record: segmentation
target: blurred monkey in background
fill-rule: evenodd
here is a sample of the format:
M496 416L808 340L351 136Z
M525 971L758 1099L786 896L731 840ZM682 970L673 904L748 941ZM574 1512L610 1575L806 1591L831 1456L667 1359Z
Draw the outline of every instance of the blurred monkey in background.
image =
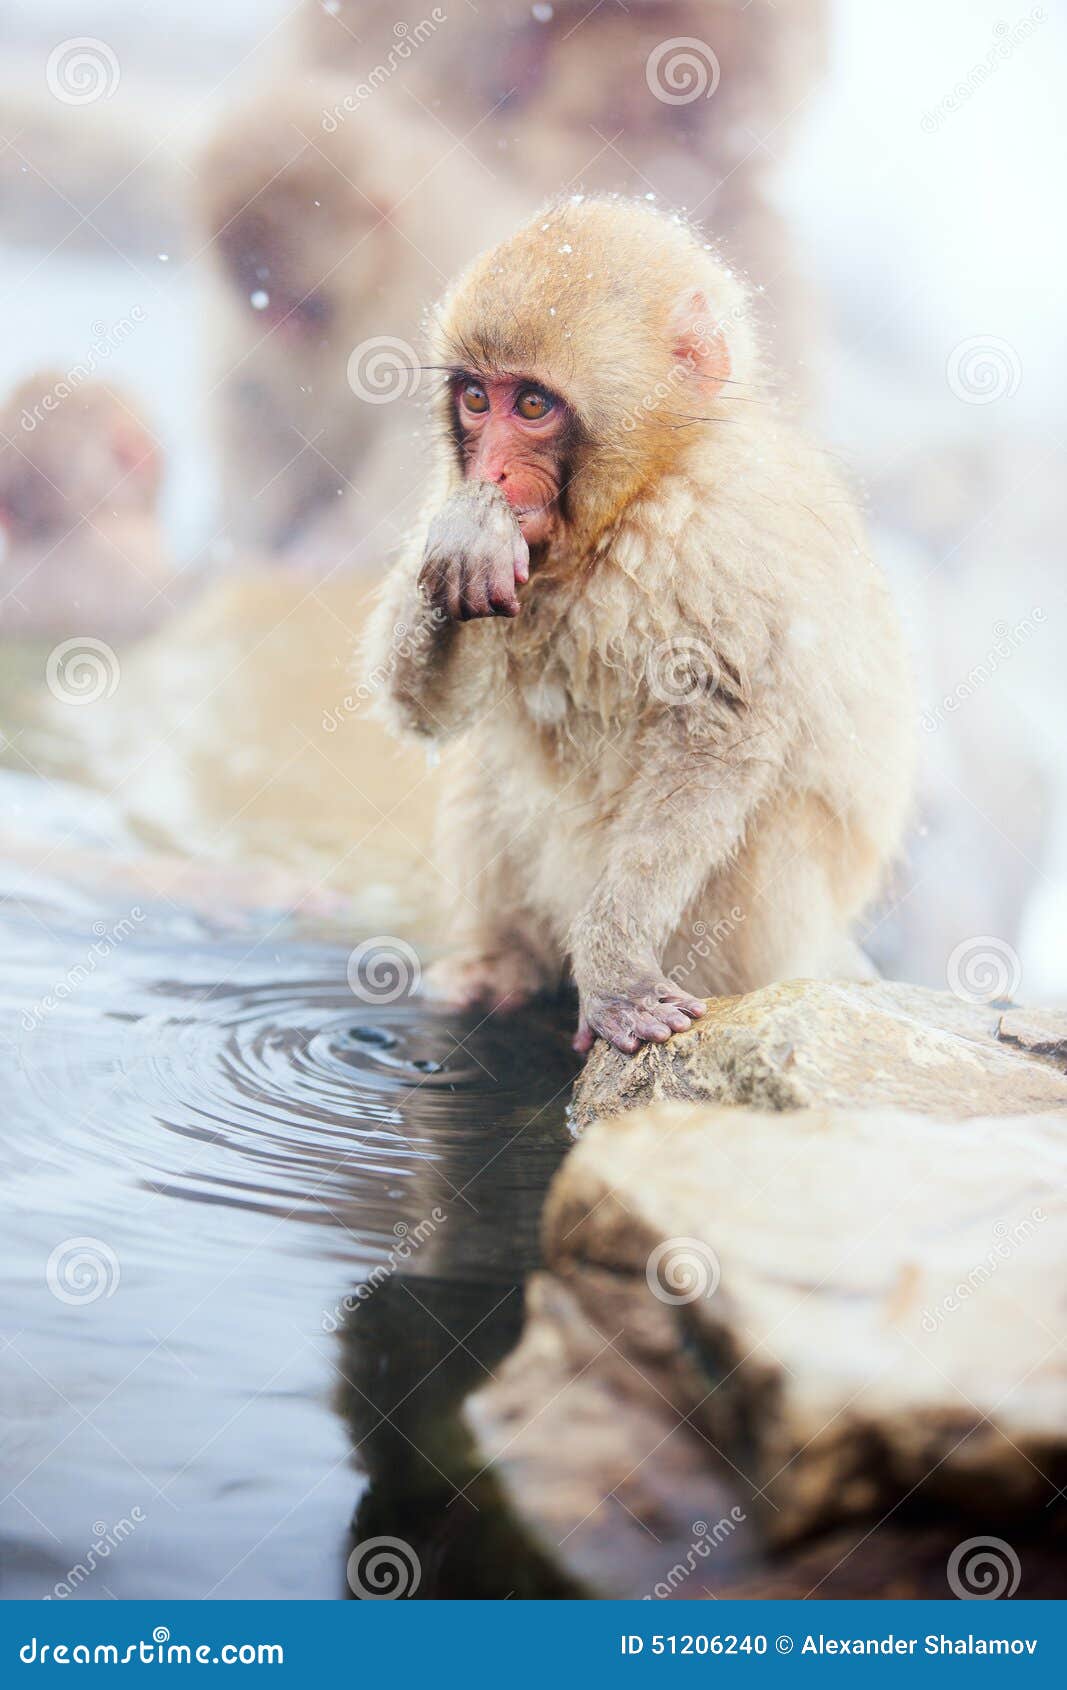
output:
M0 528L6 545L0 568L0 634L48 637L58 633L100 634L143 631L172 609L174 577L157 510L162 471L161 453L154 436L128 396L99 381L72 386L68 376L44 370L22 382L0 413Z
M226 118L197 160L196 213L211 267L214 394L220 444L224 510L231 539L257 548L311 550L319 567L350 561L364 538L376 565L395 537L391 523L410 486L411 442L421 415L412 401L422 383L413 346L425 306L438 294L447 275L502 233L514 216L514 199L461 149L441 146L440 131L408 103L398 112L385 91L351 113L339 108L343 87L314 77L293 90L262 89Z
M825 0L630 0L626 6L563 0L542 7L514 0L442 16L429 7L417 22L397 23L395 6L376 0L307 0L296 18L297 60L347 76L349 102L373 104L383 83L406 90L409 106L436 118L442 145L460 144L525 190L527 214L547 196L569 189L651 194L712 223L727 254L761 286L756 308L764 332L770 331L778 372L791 381L796 363L810 350L809 303L791 258L789 236L771 201L771 176L823 68L826 31Z

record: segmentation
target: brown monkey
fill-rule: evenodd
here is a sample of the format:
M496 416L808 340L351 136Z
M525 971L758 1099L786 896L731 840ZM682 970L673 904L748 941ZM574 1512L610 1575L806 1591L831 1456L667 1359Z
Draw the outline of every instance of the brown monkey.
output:
M74 384L70 377L45 370L22 382L0 414L0 526L6 545L0 568L0 634L42 636L65 630L92 634L137 631L160 619L171 606L167 593L174 579L157 514L162 458L154 437L128 397L98 380Z
M528 194L530 212L547 196L573 190L655 194L712 222L735 263L758 275L767 292L757 301L764 330L772 330L778 370L810 350L809 306L793 266L788 237L771 200L770 179L816 85L825 54L824 0L629 0L627 5L570 0L533 8L527 0L495 0L492 8L425 9L417 21L397 22L395 5L377 0L307 0L296 16L296 57L345 77L348 100L378 99L384 84L434 114L446 145L459 139L497 173L507 174Z
M341 103L345 90L324 77L291 89L262 89L226 119L198 162L198 216L215 275L215 361L225 517L235 541L275 549L291 547L344 505L346 523L336 522L329 564L342 562L346 536L382 531L373 561L392 543L387 519L410 485L410 447L398 444L398 435L415 430L418 413L409 402L421 379L410 343L424 309L456 268L501 234L514 218L514 200L408 101L397 111L385 89L349 112ZM395 449L371 468L365 458L387 428Z
M760 367L741 286L686 223L630 201L573 199L549 210L466 272L440 310L433 359L450 372L440 401L446 444L426 516L388 581L371 626L369 658L385 676L385 713L396 727L436 741L462 735L464 760L443 814L443 869L458 889L453 923L460 954L437 971L434 984L459 1001L509 1005L558 980L568 961L580 993L579 1049L599 1033L625 1052L684 1028L702 1012L702 994L744 991L783 977L855 971L861 959L846 935L899 844L910 801L913 709L908 670L884 580L865 552L856 510L822 454L761 399Z

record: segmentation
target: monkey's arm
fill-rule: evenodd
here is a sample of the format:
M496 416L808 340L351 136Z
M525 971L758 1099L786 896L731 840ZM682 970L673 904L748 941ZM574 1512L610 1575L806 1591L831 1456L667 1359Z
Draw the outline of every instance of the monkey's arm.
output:
M737 731L734 745L704 736L686 711L671 712L639 746L638 771L610 820L605 865L588 903L571 928L570 951L581 1003L577 1049L588 1050L597 1032L626 1053L634 1051L642 1040L662 1041L703 1014L704 1005L664 978L660 956L689 906L710 877L724 865L742 840L751 814L781 774L780 736L768 727L762 732L751 721Z
M499 619L517 614L516 584L528 574L528 551L504 499L493 487L480 483L465 485L442 504L433 517L415 567L405 558L393 571L369 625L363 653L369 681L385 701L385 712L394 726L423 737L442 739L458 734L480 719L503 693L506 679L506 656Z
M379 712L395 730L438 741L459 734L482 717L503 690L504 654L497 637L501 630L485 623L464 624L452 621L426 598L409 563L395 569L370 620L362 651L365 683L375 691Z

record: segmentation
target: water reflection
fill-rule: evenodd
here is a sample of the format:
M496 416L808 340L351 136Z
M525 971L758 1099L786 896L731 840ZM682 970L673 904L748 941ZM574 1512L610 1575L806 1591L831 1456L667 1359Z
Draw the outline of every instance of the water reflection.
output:
M536 1258L539 1200L565 1145L563 1110L574 1069L564 1016L477 1024L398 1003L358 1002L347 981L348 948L306 942L271 918L234 935L174 906L151 906L89 967L90 945L124 918L120 909L46 898L40 878L32 907L14 890L0 910L0 939L9 962L0 987L0 1049L6 1105L0 1130L5 1288L0 1346L4 1484L0 1509L0 1562L5 1596L341 1596L352 1517L424 1545L430 1586L440 1564L454 1595L475 1582L447 1552L475 1508L451 1509L457 1398L499 1358L518 1328L521 1276Z

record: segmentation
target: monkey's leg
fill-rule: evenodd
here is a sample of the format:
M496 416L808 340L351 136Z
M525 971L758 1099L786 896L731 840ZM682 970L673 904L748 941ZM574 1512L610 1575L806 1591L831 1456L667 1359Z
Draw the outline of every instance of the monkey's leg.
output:
M496 817L491 777L480 767L473 752L465 746L450 767L451 786L439 818L435 858L446 881L453 912L450 954L431 967L423 978L426 995L466 1008L477 1006L489 1010L514 1010L542 993L558 990L563 972L563 950L522 902L519 873L508 852L506 837Z
M875 971L849 933L849 926L877 890L880 858L874 843L812 795L801 795L763 806L734 860L706 886L682 921L668 951L668 976L695 991L717 995L747 992L783 980L803 978L871 978Z
M733 745L725 745L696 711L687 720L679 710L656 720L633 747L630 760L636 772L600 834L601 869L592 895L571 926L570 942L581 1007L576 1049L587 1051L597 1033L628 1054L644 1040L662 1042L705 1013L705 1002L669 978L663 962L667 947L703 890L723 874L779 772L774 725L750 719L750 731ZM746 747L758 743L758 757Z

